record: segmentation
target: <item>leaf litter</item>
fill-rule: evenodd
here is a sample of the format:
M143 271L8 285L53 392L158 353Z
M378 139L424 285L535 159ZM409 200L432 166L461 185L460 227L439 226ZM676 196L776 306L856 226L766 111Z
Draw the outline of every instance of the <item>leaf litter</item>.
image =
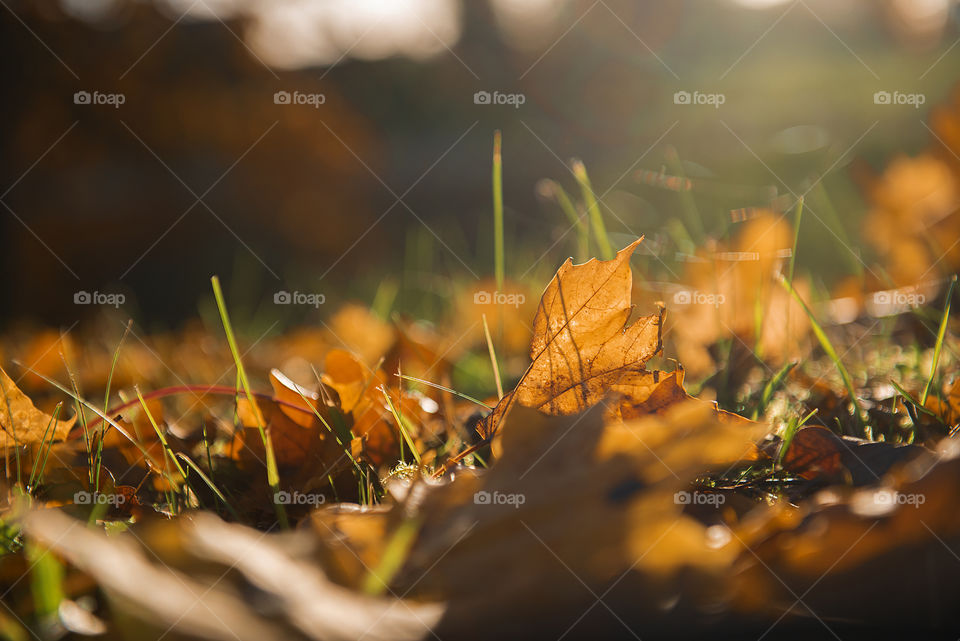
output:
M876 414L889 399L929 435L915 443L871 441L796 421L787 441L765 421L751 420L688 393L684 368L647 368L661 357L668 302L636 310L630 260L639 238L605 261L564 262L541 296L533 320L527 369L492 410L450 393L450 345L428 329L400 318L390 325L353 305L331 322L351 338L317 356L321 371L305 366L297 351L302 335L265 350L284 369L268 369L271 392L248 396L233 387L178 385L91 415L86 403L67 421L39 410L6 373L0 370L6 404L0 415L8 471L2 585L9 594L16 586L22 550L36 545L67 578L58 624L64 631L93 630L122 638L259 639L388 639L513 637L556 638L754 634L891 633L956 629L960 587L953 549L960 538L960 516L954 508L960 483L960 448L952 436L960 405L957 382L919 402L909 390L870 404ZM849 416L849 400L833 386L804 385L814 409ZM189 430L169 406L186 402L203 427ZM14 591L8 609L29 616L29 599ZM283 531L273 512L278 502L297 527ZM268 456L275 457L281 485L268 483ZM788 367L781 382L788 389L805 381ZM443 383L423 388L402 384L420 378ZM365 344L356 327L366 327L374 344Z

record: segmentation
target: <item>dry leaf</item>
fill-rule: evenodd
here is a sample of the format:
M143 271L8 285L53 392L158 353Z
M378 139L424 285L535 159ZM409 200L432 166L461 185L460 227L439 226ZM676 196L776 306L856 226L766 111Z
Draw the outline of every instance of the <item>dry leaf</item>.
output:
M922 154L914 157L900 156L891 161L881 176L870 179L867 189L872 208L865 217L863 223L863 236L879 252L886 271L897 287L920 286L918 293L932 298L936 291L923 280L932 281L937 272L950 273L960 267L960 251L954 242L960 232L960 186L952 167L946 162L931 154Z
M734 238L702 251L685 264L682 285L667 296L672 344L685 368L694 375L704 375L717 370L709 348L719 340L733 337L735 345L758 346L759 356L774 365L798 354L803 345L802 339L809 330L809 323L803 310L775 280L793 244L793 231L787 220L771 211L766 212L742 224ZM798 278L794 285L803 298L809 300L809 289L804 281Z
M640 318L628 325L633 307L631 303L632 277L629 259L642 238L619 251L614 259L607 261L592 260L575 266L570 258L561 266L543 294L534 321L534 334L530 348L531 364L512 394L504 398L484 424L485 435L493 433L514 402L554 415L576 414L594 405L610 393L611 388L631 377L643 377L645 362L661 350L661 328L664 311Z
M313 412L319 412L325 419L328 425L332 424L327 404L321 399L319 393L300 387L291 381L278 370L271 370L270 377L276 400L258 399L257 403L267 424L274 448L277 463L282 467L302 467L307 463L328 474L335 474L349 466L349 461L343 454L343 449ZM265 459L265 452L255 413L246 398L239 398L237 404L237 412L244 429L237 434L235 454L242 460L262 463ZM332 397L331 402L338 402L334 390L326 390ZM294 409L288 405L293 405L301 409Z
M799 430L794 437L782 461L783 467L804 479L840 483L847 483L857 486L869 485L879 482L884 475L897 464L905 463L927 450L919 446L870 441L846 436L840 437L824 427L808 426Z
M271 536L243 526L226 523L206 512L173 522L154 522L135 537L128 533L110 537L87 528L84 523L49 509L28 514L23 523L26 531L98 581L126 629L126 638L158 638L173 633L176 638L246 641L289 640L345 641L359 638L409 640L424 638L440 617L443 609L437 604L405 602L400 609L396 598L370 598L332 584L309 557L313 536L308 532Z
M842 454L845 448L840 438L827 429L821 427L811 426L800 429L795 435L782 461L783 467L803 478L810 479L821 477L838 481L842 479L844 467Z
M617 611L640 636L664 624L665 614L660 605L684 586L693 604L722 594L722 576L739 553L736 545L712 546L708 527L685 513L685 503L676 493L690 490L689 482L706 468L726 466L751 450L752 442L764 429L721 423L705 402L679 403L662 414L631 421L605 423L601 406L575 416L548 416L519 406L510 423L523 429L504 429L501 434L503 456L482 477L460 472L445 486L414 488L404 510L417 504L424 522L409 559L393 587L401 594L411 587L416 598L448 598L449 610L436 635L480 638L472 629L496 636L509 628L509 636L559 637L594 600L588 589L610 601L630 605ZM611 629L591 630L593 638L624 634L617 620L610 619ZM680 617L674 624L693 623ZM618 589L605 594L614 581Z
M755 516L736 536L752 549L741 552L729 592L735 608L765 615L785 627L812 612L821 621L840 621L875 628L891 625L910 638L940 638L931 630L955 630L960 622L955 604L960 596L955 549L960 539L960 514L956 509L956 489L960 484L960 460L956 440L944 439L939 457L929 452L885 479L883 484L854 491L848 498L827 489L787 518L775 509ZM798 596L803 598L803 606L798 608Z
M0 369L0 386L4 399L0 404L0 447L5 448L15 446L41 442L48 429L47 439L61 440L66 437L77 417L75 416L65 421L60 419L54 424L51 416L37 409L29 398L17 386L1 367Z
M616 405L610 409L610 417L622 420L634 419L645 415L658 413L675 404L692 398L683 388L684 369L679 369L669 374L661 371L646 371L632 372L611 387L611 391L619 395Z
M534 335L530 348L531 366L515 393L520 404L554 414L573 415L593 405L606 395L610 386L616 384L628 373L642 369L646 361L661 350L661 323L663 311L639 319L627 326L632 310L631 300L632 278L629 259L642 239L638 239L609 261L592 260L576 267L570 258L562 265L542 296L534 322Z

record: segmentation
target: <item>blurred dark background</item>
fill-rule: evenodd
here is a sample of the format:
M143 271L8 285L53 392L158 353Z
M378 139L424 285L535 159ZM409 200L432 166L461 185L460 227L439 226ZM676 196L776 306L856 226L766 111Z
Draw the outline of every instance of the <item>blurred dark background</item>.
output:
M354 299L371 302L386 280L397 285L397 308L418 310L420 291L442 296L444 282L487 276L492 268L490 161L493 130L503 130L508 276L548 275L571 250L560 210L537 198L537 181L550 177L574 189L566 163L574 156L583 159L609 216L607 224L615 240L657 229L679 213L676 195L650 189L634 178L635 170L659 171L675 149L687 176L751 189L728 189L701 208L700 240L725 234L730 209L764 204L756 193L802 191L826 172L840 230L811 227L804 238L807 256L821 257L823 269L846 264L830 240L838 231L856 243L865 206L850 177L855 171L879 171L889 156L930 146L929 110L950 96L960 60L956 3L946 1L714 0L647 2L575 0L352 0L1 0L0 17L4 98L0 103L0 238L2 325L26 320L65 325L96 310L73 303L77 291L123 292L125 313L143 323L177 325L209 298L211 274L225 278L230 299L253 311L280 290L323 292L328 303ZM875 104L878 90L924 95L920 106ZM677 91L723 94L720 106L676 104ZM522 95L522 105L475 104L477 91ZM308 104L276 104L275 93L286 92ZM322 94L322 105L303 97Z

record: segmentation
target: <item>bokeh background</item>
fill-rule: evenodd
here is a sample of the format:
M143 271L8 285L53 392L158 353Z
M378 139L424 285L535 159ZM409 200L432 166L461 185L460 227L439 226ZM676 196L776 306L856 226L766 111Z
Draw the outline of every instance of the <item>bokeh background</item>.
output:
M739 208L770 206L776 195L807 194L810 211L800 238L801 265L829 290L884 250L864 237L863 221L873 205L866 187L900 155L956 156L933 108L948 104L960 61L957 5L947 0L678 0L639 2L612 0L1 0L0 39L4 99L0 102L0 262L0 324L40 323L64 327L100 310L73 302L77 291L124 293L123 314L148 327L174 327L210 307L210 275L219 273L244 327L283 312L294 325L345 302L390 298L392 308L428 317L444 304L453 282L482 280L493 272L490 162L493 132L502 129L508 278L543 283L575 246L568 222L539 182L548 177L576 192L569 162L574 157L585 161L616 245L646 233L659 264L730 233ZM278 290L322 293L325 305L279 308L271 303ZM680 194L657 184L660 170L694 180L696 190ZM477 91L522 95L522 104L475 104ZM123 104L77 104L74 95L81 92L123 95ZM876 104L875 92L923 95L923 104ZM722 104L676 104L675 93L722 94ZM274 95L323 95L322 104L276 104Z

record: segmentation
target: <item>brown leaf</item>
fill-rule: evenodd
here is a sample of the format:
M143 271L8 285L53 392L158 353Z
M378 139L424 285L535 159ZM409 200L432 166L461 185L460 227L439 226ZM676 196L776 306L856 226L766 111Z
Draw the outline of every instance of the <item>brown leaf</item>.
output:
M734 344L759 345L764 360L776 365L797 354L806 344L802 341L809 329L809 323L802 309L776 281L776 274L782 269L793 242L793 232L789 223L781 215L765 210L755 218L742 224L733 238L699 251L685 263L682 276L683 288L667 293L672 344L680 360L692 375L706 375L718 369L709 348L720 340L734 337ZM808 284L798 278L793 286L809 301ZM757 323L758 311L764 322ZM740 373L738 367L729 374Z
M683 574L694 573L698 593L685 592L683 597L694 600L723 585L721 576L740 550L737 545L710 545L708 526L687 515L677 492L690 492L689 482L709 467L724 468L752 449L752 441L766 428L755 423L750 430L720 422L707 404L693 401L674 405L665 412L631 421L605 422L602 406L576 416L547 416L520 406L511 420L516 427L501 431L502 457L481 476L464 469L447 484L416 489L423 496L423 527L392 590L425 599L441 595L449 602L449 618L436 633L496 627L488 613L497 612L497 621L510 621L510 637L519 629L535 638L557 638L571 622L560 614L567 608L581 612L591 604L578 605L597 586L618 584L609 596L615 600L618 594L641 636L665 616L657 603L676 594ZM364 549L363 538L355 546Z
M751 547L741 553L729 593L738 609L762 608L773 618L786 618L796 595L803 594L806 608L825 621L838 620L867 624L877 630L886 625L902 626L907 621L919 631L916 636L934 636L932 629L956 629L959 621L955 605L960 589L957 579L955 550L960 539L960 513L956 509L956 489L960 484L960 460L955 441L945 438L937 455L928 452L884 478L884 483L846 493L828 490L792 513L776 509L754 516L735 537Z
M797 432L782 462L784 468L807 480L820 479L832 482L848 482L855 486L861 486L878 482L895 465L907 462L925 450L918 446L869 441L850 437L841 437L822 427L808 425Z
M842 455L844 448L841 439L826 428L811 426L800 429L794 437L783 459L782 463L785 468L808 480L820 477L839 479L843 474L844 469Z
M610 414L611 418L627 420L640 417L644 415L658 413L675 404L692 398L683 388L684 369L679 369L669 374L659 371L645 371L631 372L610 388L611 392L621 394L616 406L611 409Z
M318 393L298 386L275 368L269 375L275 394L275 400L258 399L258 404L270 433L277 462L281 466L301 466L307 462L317 464L328 473L334 473L332 465L344 467L349 463L342 455L343 451L313 412L317 411L331 424L328 407ZM237 452L242 460L249 458L259 461L265 461L265 454L257 423L256 415L245 398L240 398L237 404L239 418L244 427L235 440L241 447ZM290 404L310 411L295 409ZM328 390L335 398L336 392Z
M638 239L609 261L592 260L575 267L570 258L562 265L542 296L534 322L534 336L530 346L531 368L516 393L521 404L554 414L567 415L577 413L593 405L607 394L609 386L618 382L627 374L643 367L644 363L661 349L661 323L663 311L639 319L631 325L627 325L632 309L631 300L632 276L628 260L642 239Z
M272 536L240 525L226 523L211 514L199 512L186 519L145 523L136 536L127 532L110 538L53 509L28 512L23 522L27 533L94 578L109 597L110 608L132 633L120 636L135 638L170 638L233 641L326 641L364 638L408 640L421 639L440 619L444 607L438 603L403 601L396 597L372 598L333 584L309 553L316 537L307 530Z
M661 328L664 311L640 318L628 325L633 307L631 303L632 276L629 261L641 238L620 251L614 259L607 261L592 260L575 266L570 258L561 266L543 294L534 321L534 334L530 348L531 365L512 394L504 398L485 424L486 433L491 435L514 402L554 415L567 415L579 413L600 401L615 387L633 388L637 379L649 385L644 366L647 360L661 350Z
M352 411L360 401L367 387L367 370L363 364L349 352L341 349L333 349L328 352L325 358L325 371L322 378L323 382L335 390L339 395L341 408L346 412Z
M30 399L19 389L14 381L0 367L0 390L5 398L0 404L0 447L4 448L12 446L41 442L49 426L52 437L49 433L46 439L62 440L67 436L77 416L65 421L59 419L54 426L52 417L36 408Z

